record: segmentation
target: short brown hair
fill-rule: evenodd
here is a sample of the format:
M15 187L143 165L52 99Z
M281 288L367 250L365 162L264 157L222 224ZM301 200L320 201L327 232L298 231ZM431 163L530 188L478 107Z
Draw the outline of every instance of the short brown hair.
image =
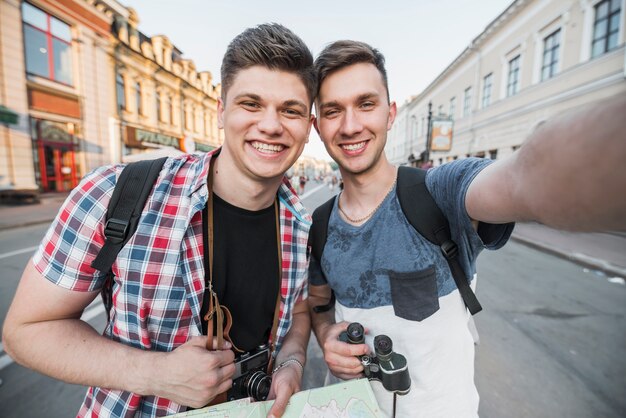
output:
M305 85L311 105L317 91L316 80L313 65L313 56L304 42L288 28L276 23L268 23L247 29L232 40L228 47L223 59L221 69L222 97L224 99L236 76L239 71L258 65L263 66L269 69L285 71L297 75Z
M374 65L378 70L382 77L385 88L387 92L387 99L390 101L387 74L385 67L385 58L378 50L363 42L348 40L341 40L332 43L324 48L315 61L315 68L317 87L317 94L319 94L319 89L324 79L334 72L351 65L361 63L369 63Z

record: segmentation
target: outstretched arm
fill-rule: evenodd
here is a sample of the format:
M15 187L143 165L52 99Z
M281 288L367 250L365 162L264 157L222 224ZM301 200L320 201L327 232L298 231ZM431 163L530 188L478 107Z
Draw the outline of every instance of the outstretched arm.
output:
M123 345L100 335L87 323L79 319L83 311L99 292L69 291L51 283L38 272L31 261L26 268L5 321L3 331L3 344L8 354L19 363L42 373L70 383L129 391L142 395L154 395L170 399L179 404L197 407L203 407L216 395L230 388L232 382L230 378L234 372L234 356L231 350L210 352L206 350L206 337L196 337L169 353L144 351Z
M621 96L558 116L542 125L523 145L517 152L510 157L496 162L479 173L469 187L466 197L466 208L471 219L493 223L501 223L515 221L537 221L556 228L581 231L600 230L626 230L626 171L624 167L626 160L626 96Z

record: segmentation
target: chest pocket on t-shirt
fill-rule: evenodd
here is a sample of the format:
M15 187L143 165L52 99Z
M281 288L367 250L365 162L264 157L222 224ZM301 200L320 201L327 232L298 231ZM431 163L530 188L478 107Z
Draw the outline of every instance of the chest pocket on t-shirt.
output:
M389 277L392 303L394 310L396 316L409 320L416 321L421 321L429 317L439 309L439 303L435 267L432 266L423 270L412 272L401 272L389 271Z

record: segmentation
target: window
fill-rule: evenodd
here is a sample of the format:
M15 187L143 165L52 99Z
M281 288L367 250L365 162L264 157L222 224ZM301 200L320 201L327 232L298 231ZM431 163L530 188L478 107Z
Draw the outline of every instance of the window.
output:
M484 77L483 84L482 108L485 108L489 106L491 102L491 96L493 80L493 73L490 73Z
M455 97L453 97L450 99L449 110L449 116L452 118L454 118L455 108Z
M155 114L157 121L163 121L163 117L161 110L161 99L160 94L157 87L157 89L155 89Z
M187 130L189 129L189 117L187 109L183 101L181 104L183 108L183 117L184 129Z
M135 82L135 90L136 110L138 115L142 115L142 97L141 86L139 82Z
M471 87L469 87L465 89L464 96L464 101L463 116L469 116L471 112L471 96L472 92L471 91Z
M507 97L513 96L518 93L519 89L519 69L520 55L518 55L509 61L509 68L507 84Z
M620 22L620 0L606 0L599 3L595 6L595 16L593 32L592 51L592 57L598 56L614 48L618 45L618 38Z
M439 105L438 108L438 115L442 115L444 114L443 109L443 105Z
M560 28L544 39L544 48L541 73L541 80L544 81L554 76L558 72L560 40Z
M124 80L121 74L117 73L116 78L116 86L117 104L118 110L121 111L125 109L126 108L125 93L125 87Z
M172 124L173 124L174 118L173 113L174 115L173 101L173 97L169 96L168 99L168 105L169 123Z
M51 79L68 85L72 84L71 32L70 26L24 1L22 5L22 10L24 37L24 44L27 73Z

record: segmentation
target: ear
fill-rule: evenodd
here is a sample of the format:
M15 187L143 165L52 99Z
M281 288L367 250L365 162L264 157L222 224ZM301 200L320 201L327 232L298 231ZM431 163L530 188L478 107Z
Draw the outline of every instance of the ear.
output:
M321 138L320 131L318 124L318 119L316 118L314 118L313 123L313 125L319 137ZM323 142L323 139L322 140Z
M315 115L312 114L311 113L310 118L307 131L307 136L306 143L308 143L310 134L311 126L316 124L316 119ZM316 129L317 131L317 128Z
M388 117L387 130L389 131L394 123L397 112L397 106L395 101L394 101L390 103L389 115Z
M221 97L218 97L217 104L217 119L218 117L217 124L219 129L223 129L224 127L223 117L224 109L224 105L223 101Z

